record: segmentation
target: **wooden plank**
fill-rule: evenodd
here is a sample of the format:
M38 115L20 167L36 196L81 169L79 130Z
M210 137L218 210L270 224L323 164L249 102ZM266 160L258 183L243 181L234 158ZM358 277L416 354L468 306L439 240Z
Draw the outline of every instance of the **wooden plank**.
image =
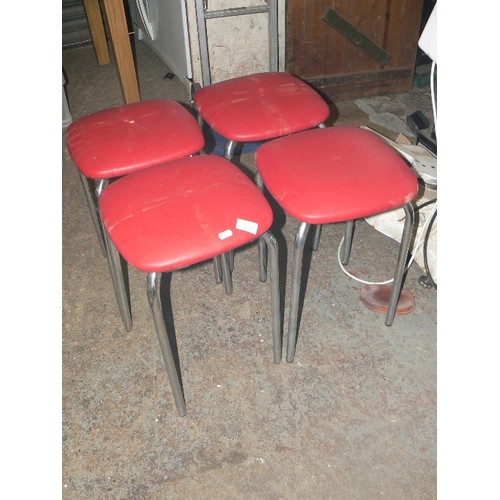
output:
M354 46L347 40L345 40L345 62L343 67L340 72L348 74L361 71L367 66L367 57L358 48ZM343 5L338 7L340 13L348 19L354 24L359 24L363 11L363 5L359 4L358 0L342 0Z
M305 50L306 30L305 14L307 3L301 0L287 0L286 43L286 53L285 57L286 61L285 66L290 73L303 74L306 67L305 60Z
M326 57L325 72L323 76L335 74L345 71L349 71L349 64L350 66L349 56L346 52L346 48L348 41L339 33L331 29L327 29L327 37L326 42L327 46ZM345 0L342 0L335 3L335 7L341 12L345 12L348 4ZM326 9L326 7L330 4L327 2L323 2Z
M347 39L353 43L381 65L385 65L388 61L389 57L388 53L368 36L329 6L321 17L331 28L336 30Z
M83 3L90 31L97 60L99 65L106 65L110 63L110 59L106 36L105 30L99 3L99 0L83 0Z
M340 13L352 24L372 39L377 44L381 45L381 42L377 27L380 29L379 19L378 21L376 9L383 8L385 2L370 0L344 0L344 5ZM347 64L343 67L343 72L350 73L355 72L359 72L363 70L370 71L381 68L380 63L375 60L350 42L346 41L345 55Z
M418 41L420 34L420 26L422 17L424 0L408 0L407 5L407 11L404 17L405 42L399 50L400 57L399 64L401 65L414 64L416 59Z
M321 20L323 9L322 5L323 1L309 0L305 3L307 4L305 23L306 30L305 49L305 60L310 74L319 75L324 74L327 69L325 64L326 60L326 30L324 24Z
M308 83L319 90L334 102L362 97L385 95L407 91L411 89L412 82L413 68L401 68L403 69L359 73L334 76L321 79L307 79Z
M110 32L111 39L118 68L120 82L125 102L126 104L140 101L139 91L136 72L133 58L131 48L123 2L125 0L103 0L104 8Z
M412 65L415 61L421 17L423 6L423 0L400 0L396 1L392 0L391 7L388 17L388 22L386 35L388 51L393 55L390 64L391 67L398 67Z
M342 99L407 91L411 89L412 85L423 0L287 0L287 28L286 69L303 78L320 90L336 99ZM328 7L332 7L341 15L385 50L389 55L389 61L383 66L323 22L323 29L318 23L318 19Z

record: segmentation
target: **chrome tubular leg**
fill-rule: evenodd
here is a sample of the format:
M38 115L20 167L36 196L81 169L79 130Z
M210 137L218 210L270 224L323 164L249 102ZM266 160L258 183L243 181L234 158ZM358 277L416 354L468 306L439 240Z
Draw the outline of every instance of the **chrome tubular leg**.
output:
M305 242L310 226L311 225L300 221L295 239L291 285L291 292L289 318L288 327L287 350L287 362L293 362L295 351L297 334L298 314L302 268L303 255Z
M232 280L230 268L230 256L226 253L221 255L222 267L222 272L225 289L227 294L231 294L233 290Z
M126 331L131 331L132 325L131 307L129 301L122 269L121 258L119 253L105 230L103 232L106 248L106 255L114 290L121 317L125 327ZM96 191L97 200L99 200L100 195L104 187L109 182L106 180L101 180L97 182Z
M261 282L265 282L267 278L267 247L263 238L263 235L258 239L259 273L259 279ZM260 191L264 193L264 185L259 173L257 171L255 178L255 182Z
M394 319L401 291L410 242L414 218L414 209L410 202L403 207L406 215L403 231L394 278L385 321L385 326L391 326Z
M347 265L349 261L352 246L353 236L355 222L356 221L352 220L345 223L345 228L344 237L341 250L341 261L343 265Z
M270 262L270 275L271 297L271 311L272 325L273 347L273 359L275 363L280 363L282 355L282 341L281 318L281 303L279 277L279 258L278 245L276 239L270 232L266 232L262 237L265 241L269 250Z
M231 294L233 289L232 282L232 278L231 273L234 268L234 255L232 251L226 256L220 256L222 260L222 275L226 290L226 293ZM229 139L225 147L224 158L228 160L228 161L232 161L237 143Z
M168 376L177 410L180 416L186 415L186 406L185 401L171 348L169 341L163 316L159 294L161 273L148 273L147 278L147 293L148 299L152 312L155 328L160 345L161 350Z
M121 258L119 253L107 234L105 231L105 239L107 251L107 259L115 293L121 317L127 332L132 330L132 322L131 309L126 288L123 274L121 266Z
M201 85L198 83L191 83L190 88L190 103L197 118L199 115L198 111L195 109L194 102L194 97L196 92L201 89Z
M323 225L319 224L314 227L313 250L316 251L318 251L320 239L322 226Z
M204 10L204 0L196 0L195 4L196 8L197 27L199 36L201 69L203 86L207 86L211 84L211 77L208 46L208 42Z
M267 246L266 246L262 236L258 238L258 243L259 265L259 280L264 283L267 279Z
M237 143L236 142L232 140L228 140L225 147L224 158L230 161L232 161Z
M214 271L216 282L217 284L221 284L223 280L222 277L222 270L220 256L213 257Z
M89 179L85 176L83 174L79 173L83 188L85 196L90 212L91 216L95 229L99 242L103 256L106 257L106 248L104 240L104 233L96 204L96 201L93 195L92 190L89 183Z

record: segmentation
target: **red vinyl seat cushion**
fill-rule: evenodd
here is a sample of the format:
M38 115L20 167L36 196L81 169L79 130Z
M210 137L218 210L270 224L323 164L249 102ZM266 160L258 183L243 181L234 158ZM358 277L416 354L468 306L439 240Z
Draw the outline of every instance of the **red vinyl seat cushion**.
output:
M214 130L227 139L239 142L250 142L266 140L314 127L325 121L329 114L329 107L319 95L304 82L288 73L276 72L269 72L234 78L213 84L198 90L194 95L194 104L206 123Z
M374 134L361 128L350 126L339 126L302 132L268 142L256 150L256 165L266 188L287 213L298 220L313 224L341 222L369 216L402 206L414 198L418 189L418 181L411 169L395 150Z
M194 116L178 102L165 99L157 99L138 102L108 109L90 114L75 121L67 128L67 142L69 154L79 171L88 178L101 179L122 176L152 165L184 157L199 152L204 144L203 134Z
M162 164L121 178L107 186L100 197L101 214L104 225L117 249L128 262L138 269L147 272L165 272L188 266L227 252L255 239L270 228L273 218L272 210L264 196L250 179L228 161L218 156L200 155Z

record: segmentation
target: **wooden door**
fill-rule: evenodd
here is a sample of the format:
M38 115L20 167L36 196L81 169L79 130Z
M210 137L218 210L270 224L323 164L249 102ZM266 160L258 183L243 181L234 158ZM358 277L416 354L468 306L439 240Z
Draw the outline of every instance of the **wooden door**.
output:
M304 79L323 92L333 100L338 100L408 91L412 86L423 5L423 0L287 0L286 70ZM356 30L388 54L388 60L385 64L375 57L365 44L364 48L352 41L335 28L322 19L329 7Z

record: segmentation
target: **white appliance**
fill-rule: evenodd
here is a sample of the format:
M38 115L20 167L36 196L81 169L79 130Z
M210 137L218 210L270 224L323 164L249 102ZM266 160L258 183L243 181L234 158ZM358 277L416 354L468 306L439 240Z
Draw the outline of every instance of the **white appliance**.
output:
M423 30L417 45L437 64L437 3L436 3Z
M175 75L189 88L192 77L191 56L188 31L186 8L185 0L128 0L132 22L135 26L137 38L145 42L166 64Z

